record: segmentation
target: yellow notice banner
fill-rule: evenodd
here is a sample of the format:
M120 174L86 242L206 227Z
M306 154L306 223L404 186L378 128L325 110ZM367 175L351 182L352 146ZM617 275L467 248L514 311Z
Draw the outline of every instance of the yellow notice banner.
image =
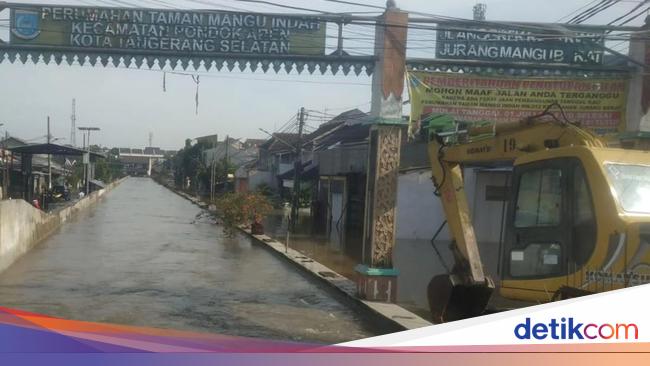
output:
M566 118L572 122L577 122L597 133L603 134L618 131L624 128L625 119L626 97L629 82L625 79L563 78L543 78L498 76L488 77L460 74L433 72L408 72L411 106L411 133L416 134L422 124L426 125L428 118L444 114L451 115L456 121L483 121L506 122L517 121L540 113L552 103L558 102L565 111ZM564 118L556 111L557 118Z

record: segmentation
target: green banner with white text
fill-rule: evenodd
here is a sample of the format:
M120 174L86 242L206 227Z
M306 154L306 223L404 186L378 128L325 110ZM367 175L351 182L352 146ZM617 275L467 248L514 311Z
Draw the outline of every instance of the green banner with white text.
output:
M411 133L416 134L420 129L420 125L432 117L445 114L452 116L455 120L472 122L477 121L509 122L518 121L541 112L552 103L559 102L567 119L601 134L617 132L625 128L625 114L628 84L627 79L542 77L491 76L488 77L464 74L413 71L408 73L411 104Z
M225 54L265 56L298 55L324 55L325 49L326 23L317 17L299 17L218 11L162 10L152 9L22 5L11 7L11 45L24 45L62 50L89 49L99 49L108 53L112 50L128 50L182 53L193 56Z

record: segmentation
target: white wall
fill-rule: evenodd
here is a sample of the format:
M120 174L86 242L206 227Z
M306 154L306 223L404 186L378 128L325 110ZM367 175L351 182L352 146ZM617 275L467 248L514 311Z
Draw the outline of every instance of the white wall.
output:
M398 184L397 215L397 239L430 240L438 228L445 220L445 215L439 197L434 195L434 188L429 170L418 170L400 174ZM474 191L475 174L473 169L465 169L466 192L468 197L473 197ZM446 226L437 238L441 240L449 240L450 236Z
M486 186L498 186L502 187L506 183L507 177L506 172L483 171L476 174L476 187L475 194L470 203L473 217L473 221L477 239L482 242L498 243L500 238L503 208L503 201L486 201Z

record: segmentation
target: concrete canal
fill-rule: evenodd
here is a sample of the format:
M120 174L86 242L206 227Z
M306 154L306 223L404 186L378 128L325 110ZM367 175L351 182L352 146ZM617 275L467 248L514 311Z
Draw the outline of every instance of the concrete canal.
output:
M228 238L202 210L149 179L131 177L109 193L101 203L78 216L0 275L0 305L70 319L166 328L265 338L331 343L363 338L378 334L363 317L338 300L334 295L245 237Z

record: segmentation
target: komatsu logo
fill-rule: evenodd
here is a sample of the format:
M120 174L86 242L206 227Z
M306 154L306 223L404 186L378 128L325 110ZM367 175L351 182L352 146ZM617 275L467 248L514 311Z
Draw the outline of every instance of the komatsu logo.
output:
M467 154L474 154L487 153L491 152L492 148L491 146L487 145L479 147L472 147L467 149Z

